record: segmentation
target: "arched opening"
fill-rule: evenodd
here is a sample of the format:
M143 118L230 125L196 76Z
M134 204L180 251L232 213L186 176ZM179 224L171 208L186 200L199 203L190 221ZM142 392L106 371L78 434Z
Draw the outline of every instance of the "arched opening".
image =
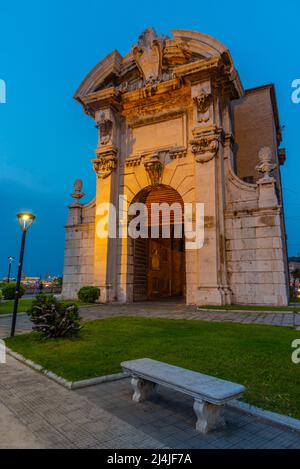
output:
M185 297L186 291L185 252L184 232L183 209L184 205L181 197L178 192L169 186L159 185L146 187L135 197L132 203L143 203L147 207L148 215L148 237L131 239L133 269L133 301L137 301ZM167 207L167 211L161 211Z

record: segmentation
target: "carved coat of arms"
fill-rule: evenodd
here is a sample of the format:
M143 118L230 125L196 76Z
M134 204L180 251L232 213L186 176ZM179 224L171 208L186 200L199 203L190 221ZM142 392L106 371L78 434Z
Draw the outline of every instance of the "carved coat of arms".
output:
M163 43L163 39L157 36L153 28L147 28L140 36L137 44L133 46L132 51L133 56L140 71L145 81L149 82L157 80L161 74L162 63Z

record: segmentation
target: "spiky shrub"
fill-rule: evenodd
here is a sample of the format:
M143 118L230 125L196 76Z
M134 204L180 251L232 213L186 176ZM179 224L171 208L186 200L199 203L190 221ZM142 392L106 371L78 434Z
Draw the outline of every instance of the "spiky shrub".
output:
M41 333L45 339L51 338L68 337L76 335L81 328L81 319L78 313L78 307L74 304L66 304L57 300L53 295L48 296L42 294L37 296L33 303L31 311L27 313L34 325L33 330Z

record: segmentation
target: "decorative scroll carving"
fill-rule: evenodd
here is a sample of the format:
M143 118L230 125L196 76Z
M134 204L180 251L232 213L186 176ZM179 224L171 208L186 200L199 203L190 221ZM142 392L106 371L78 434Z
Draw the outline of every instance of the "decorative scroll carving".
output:
M212 100L212 94L207 92L206 91L202 89L199 93L198 95L193 97L193 101L195 102L197 109L197 118L198 122L207 122L209 119L209 108L211 104Z
M102 157L92 160L93 165L99 179L104 179L109 176L110 176L114 169L116 169L117 165L117 158L113 156L110 156L106 157Z
M219 147L220 139L224 138L223 132L219 129L212 129L212 130L200 133L195 132L197 138L191 141L192 148L192 152L195 156L195 160L200 163L205 163L213 159L217 154Z
M103 145L107 145L111 142L112 134L113 123L111 120L106 118L104 113L101 113L99 121L98 121L96 126L99 130L99 144L105 146Z
M272 157L272 151L270 147L262 147L259 152L258 156L260 161L260 164L256 166L256 170L260 172L263 176L260 181L269 181L273 179L270 174L278 166L273 162Z
M207 138L203 138L192 143L192 151L196 156L196 158L195 158L197 162L203 163L207 162L211 160L216 156L219 146L219 142L215 139L211 140Z
M143 77L146 81L160 78L162 67L163 38L157 36L153 28L148 28L140 35L137 44L133 46L132 51L133 56L138 67Z
M157 185L161 183L162 176L163 172L163 165L160 160L157 154L151 157L151 158L144 162L144 166L149 178L152 186Z
M71 196L74 200L74 205L80 204L80 199L86 195L82 192L83 183L81 179L77 179L74 183L74 191L71 195Z
M110 175L116 169L117 165L117 149L113 147L110 147L106 149L96 149L97 158L92 160L93 165L99 179L104 179Z

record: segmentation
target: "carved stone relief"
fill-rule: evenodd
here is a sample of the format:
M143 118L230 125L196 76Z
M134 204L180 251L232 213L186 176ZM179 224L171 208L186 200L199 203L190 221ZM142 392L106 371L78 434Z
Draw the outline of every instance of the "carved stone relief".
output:
M163 165L160 160L158 155L154 154L150 159L148 159L144 162L144 166L147 173L149 177L152 186L159 185L161 182L163 171Z
M164 41L162 37L157 37L157 36L153 28L148 28L141 34L136 45L133 46L132 51L133 56L140 71L143 77L146 82L160 78L162 70L162 63L163 43Z
M108 156L103 156L99 157L96 159L92 160L93 166L98 178L103 179L104 179L112 174L112 172L116 169L117 165L117 159L114 155L110 155Z
M201 163L205 163L213 159L217 155L219 148L220 142L224 137L224 136L221 130L214 127L207 131L201 132L193 131L196 138L190 141L192 148L192 152L195 156L195 161Z
M212 94L208 92L203 89L201 89L199 93L195 96L193 98L194 103L196 104L197 112L197 120L199 123L208 122L210 118L210 116L209 109L212 102Z
M100 118L97 122L96 127L98 128L99 132L99 145L103 146L111 143L112 137L113 122L105 116L104 112L102 112L100 116Z

